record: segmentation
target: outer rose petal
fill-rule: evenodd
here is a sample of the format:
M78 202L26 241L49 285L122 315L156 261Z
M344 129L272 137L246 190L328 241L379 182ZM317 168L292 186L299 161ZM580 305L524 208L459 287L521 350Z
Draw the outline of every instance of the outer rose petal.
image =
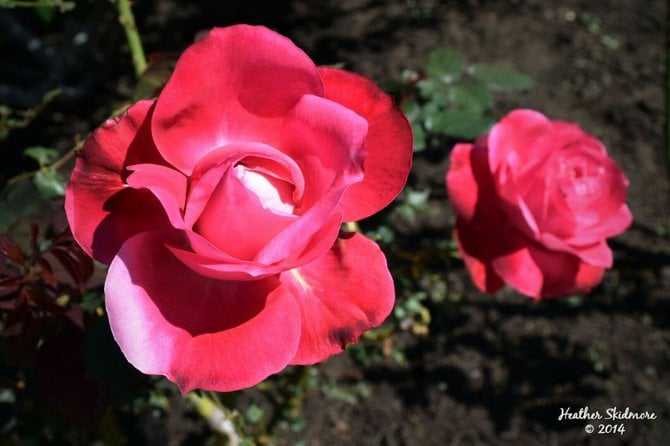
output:
M281 274L280 279L283 285L294 294L300 308L302 323L302 329L299 348L291 364L311 364L321 361L334 354L342 352L347 344L358 342L358 338L364 331L381 324L391 311L394 303L394 285L383 254L376 244L361 234L344 234L335 244L329 252L310 264Z
M277 146L282 119L304 94L322 95L323 87L316 67L308 56L288 39L264 27L237 25L229 27L213 29L206 37L189 47L178 60L175 70L159 97L152 127L156 143L163 156L186 174L190 174L196 163L209 152L231 142L252 141Z
M486 149L470 144L458 144L454 146L450 158L451 164L446 176L446 181L449 199L458 215L466 220L471 220L476 217L483 220L491 220L503 217L496 205L498 199L495 193L492 176L488 167L488 154Z
M537 144L537 140L551 130L551 121L539 112L532 110L521 109L510 112L492 128L488 136L489 158L492 172L497 172L505 166L509 166L518 176L545 158L554 147L550 144Z
M454 234L458 247L474 284L483 292L494 293L503 287L504 283L491 266L491 260L494 256L481 253L479 255L475 252L476 248L471 245L470 237L476 237L482 234L473 234L476 230L466 227L460 231L456 227ZM461 239L465 238L465 244Z
M110 266L105 286L106 304L112 331L117 342L128 360L143 373L164 375L177 384L183 392L198 388L220 391L231 391L255 385L270 375L283 369L295 354L301 330L300 311L294 299L275 278L245 282L217 281L197 274L176 259L163 245L166 240L165 234L143 233L135 236L126 242Z
M363 181L347 190L341 205L344 212L344 221L355 221L369 216L385 207L400 193L406 182L411 166L413 147L413 140L411 128L405 116L394 104L392 98L383 92L369 79L346 71L333 68L320 67L319 71L323 80L326 98L339 103L352 110L367 120L369 124L368 134L364 144L367 151L364 167L365 176Z
M505 282L522 293L537 299L560 296L589 291L601 282L605 268L590 265L582 262L577 257L562 253L548 251L536 245L530 245L512 253L493 260L493 268Z
M581 261L579 257L567 253L548 250L507 225L501 221L491 221L488 227L479 227L459 218L456 228L456 235L459 248L475 285L484 292L494 293L505 283L524 294L537 299L589 291L601 281L604 273L604 267L590 265Z
M165 215L159 203L149 191L130 189L124 184L127 166L139 162L165 164L158 154L151 138L150 125L154 101L140 101L129 108L123 116L109 120L94 132L77 155L77 160L66 190L65 209L72 232L79 245L91 256L104 263L109 263L125 240L135 234L167 223Z

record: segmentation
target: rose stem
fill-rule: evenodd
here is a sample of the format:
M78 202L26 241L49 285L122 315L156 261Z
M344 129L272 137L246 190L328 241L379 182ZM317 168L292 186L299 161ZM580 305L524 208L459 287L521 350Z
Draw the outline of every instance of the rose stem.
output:
M119 22L124 28L126 36L131 53L136 75L139 78L147 68L147 62L135 21L131 8L130 0L117 0L119 13Z

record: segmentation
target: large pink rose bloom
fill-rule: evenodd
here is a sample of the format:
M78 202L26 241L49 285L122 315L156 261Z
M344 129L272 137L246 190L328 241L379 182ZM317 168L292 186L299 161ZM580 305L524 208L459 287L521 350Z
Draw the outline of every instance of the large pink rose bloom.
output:
M573 124L560 121L551 121L537 111L517 109L506 116L474 144L457 144L451 155L451 166L446 177L449 198L457 213L456 235L459 248L474 282L481 290L493 293L506 284L533 298L553 297L587 291L601 282L605 269L612 267L612 252L605 240L626 230L632 222L632 215L625 203L628 183L622 171L608 155L602 143Z
M367 79L342 70L316 67L307 55L286 38L264 27L239 26L215 29L185 51L158 100L137 102L121 117L109 121L94 132L80 152L66 192L65 209L76 241L94 258L110 265L105 285L106 305L113 334L128 360L143 373L165 375L185 392L195 388L228 391L249 387L290 364L312 364L325 359L357 341L362 332L381 323L393 308L394 289L384 256L376 244L360 234L341 234L341 223L366 217L385 207L403 188L411 163L412 137L409 125L392 100Z

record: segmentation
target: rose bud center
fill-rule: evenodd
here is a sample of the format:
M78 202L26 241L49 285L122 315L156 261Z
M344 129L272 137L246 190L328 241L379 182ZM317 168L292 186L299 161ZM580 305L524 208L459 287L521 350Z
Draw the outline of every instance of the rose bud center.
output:
M207 204L194 227L197 232L223 251L242 260L253 260L263 246L299 217L294 213L301 191L294 184L293 180L284 168L269 160L242 160L227 170L212 193Z

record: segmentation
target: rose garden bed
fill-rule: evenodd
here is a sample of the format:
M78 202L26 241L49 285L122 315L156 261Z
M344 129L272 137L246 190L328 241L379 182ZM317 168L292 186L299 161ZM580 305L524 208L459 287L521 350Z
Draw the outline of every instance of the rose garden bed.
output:
M345 69L366 75L392 91L406 69L421 71L431 50L441 47L457 48L469 61L493 63L530 75L535 81L532 90L496 94L492 112L496 120L515 108L534 108L551 118L575 122L602 141L630 180L628 203L635 219L632 228L609 243L614 252L614 267L591 293L566 299L533 302L508 288L491 297L477 290L449 241L456 217L447 201L444 179L455 138L443 137L415 156L408 183L419 204L407 211L407 195L382 214L359 223L364 233L386 226L395 239L381 242L395 278L399 304L405 313L392 315L393 329L311 369L292 368L265 384L233 395L221 395L226 406L237 409L247 432L256 440L287 444L663 444L670 432L667 421L670 416L669 349L670 250L669 231L670 187L663 141L665 2L654 1L641 8L636 2L574 1L565 2L519 1L324 1L318 7L303 1L213 3L199 0L185 5L163 0L133 4L146 51L180 54L200 30L241 22L264 24L289 37L319 64L343 64ZM26 129L12 129L1 152L2 183L34 168L33 160L20 155L25 147L45 145L64 153L131 98L136 81L114 9L80 2L74 11L45 20L28 11L0 10L6 27L0 44L13 54L11 63L2 61L0 103L19 109L34 107L51 87L68 86ZM40 443L86 443L102 437L109 445L122 438L130 444L200 444L218 439L194 406L166 384L149 381L114 361L89 363L88 375L108 390L57 392L44 383L69 373L57 365L63 346L56 344L46 356L46 380L19 370L11 361L2 364L3 387L18 397L2 399L3 428L11 445L29 437ZM25 240L29 221L62 228L64 220L57 198L36 218L27 214L12 230L16 239ZM58 56L44 50L37 62L12 36L18 22ZM113 349L105 324L97 324L83 345ZM655 413L655 420L604 420L609 410ZM625 433L585 433L586 423L625 425ZM575 412L586 407L604 419L558 419L566 407ZM98 290L105 274L98 270L87 287ZM74 333L67 345L82 341ZM97 412L103 423L89 422ZM69 175L71 163L61 169Z

